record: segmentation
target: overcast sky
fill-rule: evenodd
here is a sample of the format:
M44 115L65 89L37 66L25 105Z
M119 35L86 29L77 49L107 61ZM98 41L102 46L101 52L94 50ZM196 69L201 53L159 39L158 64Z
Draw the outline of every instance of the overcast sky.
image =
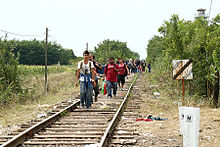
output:
M205 8L207 13L209 13L210 4L211 0L134 0L0 0L0 29L14 33L35 35L44 33L47 26L49 29L49 41L56 41L65 48L69 48L74 50L74 52L77 56L81 56L86 47L87 41L89 45L89 50L93 50L95 46L106 39L117 40L125 42L131 50L139 53L141 58L142 59L146 58L146 49L149 38L150 40L154 35L158 35L158 28L162 25L164 20L169 20L172 14L178 14L181 19L190 20L194 20L194 16L197 12L196 10L200 8ZM213 0L210 19L214 17L220 13L220 0ZM37 37L24 37L8 34L8 39L16 38L17 39L24 39L29 40ZM43 40L46 36L41 36L36 39ZM4 36L4 32L0 31L0 36Z

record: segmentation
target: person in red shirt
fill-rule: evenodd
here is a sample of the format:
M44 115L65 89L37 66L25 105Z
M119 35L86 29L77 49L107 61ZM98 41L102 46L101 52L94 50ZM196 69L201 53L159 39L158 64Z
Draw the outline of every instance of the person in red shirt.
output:
M119 62L119 66L118 64L119 68L117 79L118 84L119 88L121 86L121 90L123 91L124 89L123 88L125 81L125 75L126 71L128 76L130 73L129 74L129 70L127 66L127 64L126 66L121 58L119 58L118 60ZM121 85L120 84L121 82Z
M114 59L115 58L111 57L109 58L109 62L105 67L103 79L104 82L106 76L107 90L109 99L110 98L112 98L111 86L112 88L113 86L113 92L114 98L116 97L117 87L117 73L119 70L118 66L115 62L114 64Z

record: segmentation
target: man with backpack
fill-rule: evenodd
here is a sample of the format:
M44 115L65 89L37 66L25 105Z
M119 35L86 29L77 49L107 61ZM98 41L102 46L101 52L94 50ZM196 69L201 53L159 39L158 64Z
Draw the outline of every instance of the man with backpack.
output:
M90 55L88 50L86 50L85 52L84 50L83 57L84 59L78 63L78 67L76 81L75 86L78 86L78 80L80 83L80 106L83 107L86 105L86 108L90 108L91 106L91 94L92 82L94 85L94 87L96 87L96 83L94 82L95 78L94 71L94 66L92 62L90 61L89 60Z
M117 86L117 72L119 71L118 66L115 62L114 64L114 58L112 57L109 58L109 62L105 67L105 68L103 79L104 82L105 78L106 75L107 90L108 96L110 98L112 98L111 86L112 88L113 86L113 92L114 98L116 98Z
M121 89L123 92L124 89L123 88L125 81L125 76L129 75L130 74L129 70L127 66L120 57L118 60L119 62L119 66L118 64L119 69L117 78L118 86L120 87L121 85Z

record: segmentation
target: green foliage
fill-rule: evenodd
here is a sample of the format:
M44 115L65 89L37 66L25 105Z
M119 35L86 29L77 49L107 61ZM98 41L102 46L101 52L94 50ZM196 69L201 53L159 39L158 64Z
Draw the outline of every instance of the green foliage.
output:
M179 19L178 15L173 15L169 21L165 21L164 23L158 30L162 35L162 37L154 36L149 42L147 49L148 55L147 60L151 61L155 64L160 64L158 63L163 62L165 67L169 67L164 70L172 71L171 64L173 59L193 59L193 70L194 78L191 84L191 88L189 90L193 93L197 93L201 95L207 94L207 86L212 94L213 86L213 82L215 77L215 73L219 71L220 57L220 15L217 15L208 26L208 22L204 18L196 19L192 22Z
M147 57L148 57L146 61L147 63L150 62L151 59L151 63L152 61L153 63L158 56L159 55L161 55L163 50L165 50L165 46L163 44L163 37L155 36L153 38L149 40L147 47Z
M82 60L83 60L83 57L76 57L75 59L71 59L69 62L73 65L79 64L77 63Z
M28 65L44 65L45 63L45 43L44 41L32 40L31 41L25 40L21 41L15 40L11 40L10 43L14 45L14 49L13 51L16 56L20 55L19 59L19 63L21 64ZM61 65L65 65L69 64L69 60L77 58L76 57L74 54L72 49L65 49L60 45L55 42L50 42L48 43L47 54L47 64L49 65L58 64L58 61Z
M127 46L126 42L123 42L111 40L105 40L97 46L94 51L91 51L91 53L95 55L97 60L101 63L104 64L109 57L113 57L117 59L118 58L124 58L122 59L127 60L131 58L135 59L138 58L139 58L139 54L130 50Z
M4 40L0 39L0 103L8 103L11 101L11 97L12 93L18 93L22 91L20 84L18 66L18 58L15 58L14 54L12 52L14 48L15 47L11 46L7 40Z

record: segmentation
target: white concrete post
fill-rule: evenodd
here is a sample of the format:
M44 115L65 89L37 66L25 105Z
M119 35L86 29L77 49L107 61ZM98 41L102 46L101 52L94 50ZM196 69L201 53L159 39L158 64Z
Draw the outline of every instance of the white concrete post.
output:
M199 130L200 114L200 108L186 107L185 107L183 111L184 111L184 123L182 128L183 134L183 147L198 147Z
M186 109L183 109L187 107L179 107L179 115L180 129L180 134L183 135L184 127L184 117L185 115L184 110Z

